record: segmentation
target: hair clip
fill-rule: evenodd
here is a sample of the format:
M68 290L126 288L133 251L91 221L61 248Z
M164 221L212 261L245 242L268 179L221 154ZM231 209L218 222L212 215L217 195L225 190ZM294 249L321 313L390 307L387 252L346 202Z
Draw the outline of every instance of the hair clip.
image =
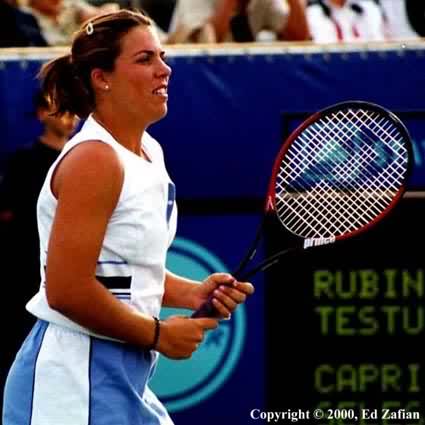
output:
M87 35L89 35L93 34L94 30L94 27L92 22L89 22L86 27L86 31Z

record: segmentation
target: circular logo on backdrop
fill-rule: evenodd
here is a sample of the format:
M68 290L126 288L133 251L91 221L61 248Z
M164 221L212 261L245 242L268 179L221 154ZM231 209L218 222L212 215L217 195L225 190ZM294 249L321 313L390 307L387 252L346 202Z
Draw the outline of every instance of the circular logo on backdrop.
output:
M157 368L150 385L159 398L163 401L170 412L186 409L208 398L222 386L230 376L237 363L241 353L245 337L245 309L242 304L235 312L230 321L221 321L218 328L207 332L203 342L189 360L172 360L160 355ZM167 255L167 269L177 274L193 279L202 281L209 275L216 272L228 272L227 268L218 258L205 248L187 239L176 238ZM179 309L162 308L161 315L162 320L171 315L190 315L192 311Z

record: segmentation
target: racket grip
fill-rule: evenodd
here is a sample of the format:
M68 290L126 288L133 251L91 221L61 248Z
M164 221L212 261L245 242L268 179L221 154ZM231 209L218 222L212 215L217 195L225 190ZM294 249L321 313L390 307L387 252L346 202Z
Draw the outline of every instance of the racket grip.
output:
M212 296L208 298L208 300L203 304L202 304L200 308L195 311L194 312L191 316L191 318L211 317L212 318L217 317L219 316L219 312L217 310L214 306L212 302L213 297Z

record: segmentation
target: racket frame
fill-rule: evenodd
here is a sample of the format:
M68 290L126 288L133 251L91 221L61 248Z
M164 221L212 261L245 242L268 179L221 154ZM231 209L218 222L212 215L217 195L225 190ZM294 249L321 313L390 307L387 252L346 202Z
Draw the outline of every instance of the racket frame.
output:
M267 199L264 211L268 214L276 213L276 180L284 157L292 144L304 130L316 122L324 116L343 109L354 108L358 109L362 108L376 112L389 118L397 128L405 141L405 145L407 152L408 162L404 182L395 196L386 208L372 220L365 225L355 230L333 238L308 238L304 240L304 247L316 246L350 238L368 230L384 218L394 207L402 197L407 188L407 182L412 172L413 166L413 150L410 135L406 127L403 123L394 113L379 105L364 101L352 100L338 103L323 109L311 115L296 128L285 141L277 155L274 163L268 189ZM290 229L286 229L292 233Z
M394 113L379 105L364 101L352 100L338 103L323 109L311 115L298 126L290 135L279 150L274 163L269 183L263 215L254 239L247 252L232 275L239 281L245 281L260 271L264 271L278 262L289 253L297 251L302 251L310 247L332 243L336 241L350 238L364 232L374 226L392 211L403 195L407 188L407 182L412 172L413 166L413 151L410 134L404 124ZM403 137L407 153L407 165L404 180L398 191L386 208L372 220L358 229L333 238L303 238L284 226L286 230L304 241L302 245L284 249L265 259L248 271L244 271L246 267L255 257L259 243L263 236L267 217L276 215L276 181L282 161L291 145L305 129L326 115L349 107L358 108L363 108L374 111L389 118L397 128ZM191 317L217 317L217 312L212 303L212 295L200 308L193 313Z

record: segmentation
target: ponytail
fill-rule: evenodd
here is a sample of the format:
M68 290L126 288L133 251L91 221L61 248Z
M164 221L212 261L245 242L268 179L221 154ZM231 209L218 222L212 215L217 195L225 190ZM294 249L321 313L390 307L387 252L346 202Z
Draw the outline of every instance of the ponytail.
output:
M72 62L70 53L53 60L43 65L38 75L41 82L42 91L45 95L53 109L53 114L58 116L68 113L75 115L81 118L85 118L91 113L94 108L94 95L89 80L89 76L84 77L82 73L77 71L75 66Z

